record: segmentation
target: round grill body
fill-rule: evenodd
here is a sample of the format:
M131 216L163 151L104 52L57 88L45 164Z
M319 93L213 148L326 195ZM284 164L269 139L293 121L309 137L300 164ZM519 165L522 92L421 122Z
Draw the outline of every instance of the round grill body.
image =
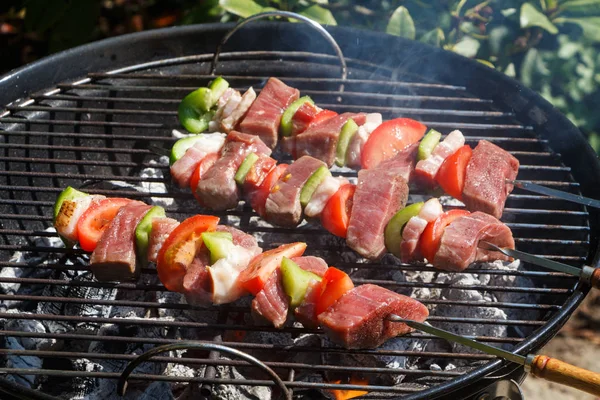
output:
M164 290L151 269L147 269L138 283L100 284L83 273L89 268L83 252L56 247L56 233L47 230L52 224L52 206L57 195L67 184L95 193L134 198L166 206L168 214L180 220L202 211L189 193L171 185L167 167L155 164L159 157L152 148L169 148L173 141L171 129L179 129L176 110L181 97L210 80L210 64L217 44L232 26L219 24L149 31L94 43L46 58L9 74L0 80L0 103L6 108L0 119L0 226L0 335L5 344L15 340L38 339L53 343L43 347L2 350L2 375L35 377L25 381L72 383L79 379L115 380L119 373L73 369L73 359L110 360L122 366L133 358L130 344L135 344L136 355L145 347L181 339L197 339L196 332L202 332L215 342L230 341L232 346L260 357L275 351L283 357L265 361L278 371L296 395L349 386L301 380L306 371L350 376L362 365L337 365L322 354L397 356L462 365L455 370L422 369L397 371L369 366L361 369L368 375L406 376L398 385L358 385L374 396L402 396L406 398L470 397L506 374L521 380L524 374L518 366L467 350L451 352L437 345L434 350L343 351L326 344L321 348L301 344L286 346L255 339L265 332L295 338L313 331L297 327L276 329L245 325L239 316L249 311L245 304L197 309L182 303L177 295L158 301ZM402 116L413 118L444 133L460 128L472 146L480 139L488 139L514 154L522 164L518 178L600 199L600 166L592 149L574 126L541 97L494 70L460 56L411 41L377 33L340 28L328 29L341 47L348 65L348 80L341 82L339 61L322 37L302 25L283 23L258 23L238 31L224 46L216 71L237 88L260 87L273 75L313 98L318 105L337 111L382 112L384 119ZM235 210L219 214L223 222L259 236L263 249L296 240L308 241L311 254L322 256L331 264L355 273L357 283L373 282L400 291L483 291L497 301L479 303L433 296L421 300L435 310L450 306L468 313L473 307L497 307L509 317L504 319L439 315L432 311L431 323L502 327L504 334L497 336L478 335L478 339L523 353L535 351L551 339L588 292L574 278L524 265L517 271L482 269L488 283L458 284L454 279L425 281L397 278L402 274L432 273L428 266L401 264L390 256L375 264L353 258L343 242L333 238L317 225L306 224L292 230L265 226L245 204ZM596 264L598 214L584 207L514 189L508 200L503 220L512 228L518 249L575 265ZM215 365L244 366L211 353L184 360L185 365L208 365L195 377L170 375L149 368L132 377L140 382L192 382L202 388L227 381L215 376ZM17 366L10 358L27 355L43 361L35 370ZM160 319L171 312L211 314L215 319ZM229 384L274 385L264 376L250 374L246 381L234 380ZM17 326L17 320L44 321L44 329L29 331ZM294 360L302 354L317 354L320 361L314 364ZM168 330L168 335L145 336L155 326ZM408 338L436 341L433 337L415 332ZM116 317L109 312L119 307L133 311ZM232 340L232 332L248 334L243 341ZM92 348L113 348L107 353L92 354ZM514 301L520 294L535 302ZM171 363L177 359L164 356L159 362ZM409 202L419 199L422 193L412 193ZM97 328L108 323L116 330ZM127 350L118 354L118 344Z

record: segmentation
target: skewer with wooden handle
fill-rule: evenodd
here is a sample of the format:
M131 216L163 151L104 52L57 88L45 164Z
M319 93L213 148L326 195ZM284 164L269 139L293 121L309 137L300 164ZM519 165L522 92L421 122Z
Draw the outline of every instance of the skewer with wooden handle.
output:
M513 249L503 248L489 242L481 240L478 244L478 247L490 251L497 251L507 256L549 269L579 277L581 282L593 288L600 289L600 269L585 265L580 268L558 262Z
M470 339L426 324L411 320L404 319L399 316L391 314L387 317L390 321L403 323L413 328L436 336L447 340L461 344L524 366L525 370L533 375L543 379L575 388L587 392L596 396L600 396L600 373L593 372L544 355L539 355L531 354L524 356L517 354Z

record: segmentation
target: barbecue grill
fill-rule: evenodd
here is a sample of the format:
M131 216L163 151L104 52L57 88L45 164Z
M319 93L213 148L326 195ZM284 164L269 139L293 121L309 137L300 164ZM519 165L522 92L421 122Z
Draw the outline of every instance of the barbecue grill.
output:
M524 379L524 371L515 365L465 348L450 349L442 340L417 332L396 341L420 341L428 347L346 351L319 339L319 331L290 326L280 330L247 324L249 308L243 304L195 308L182 302L179 293L166 293L152 268L145 269L139 282L110 284L92 280L84 253L59 246L55 231L49 230L55 197L67 184L93 193L133 198L167 206L167 212L179 220L202 211L188 192L176 189L154 148L169 148L173 142L172 129L179 129L176 108L182 96L211 79L211 64L217 46L233 25L212 24L151 31L105 40L60 53L15 71L0 79L0 102L6 109L0 116L0 189L0 269L1 390L4 398L53 398L77 388L99 387L111 391L126 363L155 345L187 340L222 345L251 354L276 371L296 398L320 398L332 389L356 389L370 392L363 398L472 398L519 397L517 383ZM420 43L378 33L333 27L328 29L344 56L348 78L342 78L339 56L322 34L303 24L262 22L243 27L222 46L215 71L237 88L260 87L273 75L313 98L319 105L334 110L382 112L384 119L406 115L444 132L460 128L470 144L485 138L510 151L522 163L518 178L600 199L600 165L579 131L540 96L484 65ZM476 272L488 280L460 284L459 274L431 272L430 266L402 264L388 255L378 264L356 258L343 244L316 225L306 224L294 229L273 228L261 222L248 206L242 204L235 210L216 214L226 223L256 235L265 250L296 239L309 242L308 251L351 273L356 283L374 283L406 293L431 293L431 297L417 297L432 309L430 323L475 329L477 339L524 354L538 350L554 336L588 292L574 277L522 264L518 270L484 267ZM575 265L597 265L598 214L583 206L515 190L508 199L503 219L513 231L518 249ZM177 395L223 395L222 387L271 388L274 396L280 393L269 375L245 361L214 350L156 357L128 379L139 395L149 387L168 387ZM404 360L400 367L393 368L338 360L377 360L386 356ZM490 295L481 301L449 299L438 294L478 292ZM487 308L501 309L506 318L482 314L469 318L473 310ZM359 383L345 379L357 375L367 379ZM409 278L430 273L431 281ZM452 315L438 313L443 307L455 310ZM421 193L412 193L409 202L419 199ZM351 178L356 173L341 171Z

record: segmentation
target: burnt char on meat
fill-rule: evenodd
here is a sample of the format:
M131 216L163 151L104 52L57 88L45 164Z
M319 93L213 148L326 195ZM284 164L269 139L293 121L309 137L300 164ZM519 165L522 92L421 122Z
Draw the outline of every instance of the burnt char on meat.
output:
M285 226L294 227L301 221L302 215L302 207L300 201L300 193L305 183L318 168L325 165L323 162L315 158L307 156L303 156L291 164L285 171L271 190L266 201L266 219L270 222L279 226Z
M245 117L239 125L240 131L250 134L259 136L266 145L273 149L277 145L279 124L284 111L291 103L299 98L299 90L288 86L276 78L270 78L260 93L247 112Z
M197 189L197 193L200 197L205 205L213 210L224 210L236 207L240 197L240 192L236 183L234 177L239 167L247 155L253 152L270 155L271 151L257 136L232 131L228 135L220 157L210 169L205 174L199 183Z
M152 228L148 245L148 261L156 262L158 254L164 243L172 231L179 225L179 221L171 218L156 218L152 220Z
M284 138L284 142L296 142L292 144L286 143L285 148L290 149L295 149L296 157L307 156L311 156L325 162L330 168L335 161L336 149L338 140L342 127L349 119L353 119L359 126L364 124L366 120L366 114L362 113L344 113L311 126L304 132L294 137Z
M358 183L354 196L346 239L348 246L364 257L371 259L378 259L385 253L384 230L391 217L399 210L404 207L408 198L408 186L406 181L393 170L378 167L374 169L364 169L358 172Z
M283 287L280 269L278 267L271 275L260 292L256 296L253 300L251 308L254 319L259 322L267 322L280 329L285 323L287 318L289 306L289 298L285 292ZM301 268L322 277L327 269L327 265L325 261L319 257L307 256L295 257L291 260L296 262Z
M386 318L391 314L397 315L403 318L423 322L429 315L428 309L418 301L376 285L366 284L355 287L345 294L325 312L321 313L318 317L319 322L333 341L349 349L370 348L378 347L391 338L408 333L413 330L405 324L391 321Z
M458 218L446 227L441 239L440 246L433 260L433 265L440 269L451 271L462 271L475 261L481 262L497 260L509 260L510 258L499 253L485 250L478 247L478 241L483 240L493 243L500 247L515 249L515 244L510 228L494 217L482 212L475 212L468 215Z
M147 212L150 210L151 206L138 201L134 201L120 208L120 209L102 235L90 259L90 268L97 279L101 281L116 281L131 280L136 278L140 272L137 262L135 244L135 230L137 225Z
M462 193L463 201L469 211L481 211L500 219L502 215L505 202L507 197L513 189L513 185L505 182L506 179L515 180L519 167L519 161L513 156L499 147L485 140L481 140L474 149L466 171L464 188Z

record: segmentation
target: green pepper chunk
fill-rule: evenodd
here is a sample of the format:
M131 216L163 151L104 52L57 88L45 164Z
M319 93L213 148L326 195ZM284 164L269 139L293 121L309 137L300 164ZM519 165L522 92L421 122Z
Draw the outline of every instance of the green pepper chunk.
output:
M326 178L331 176L331 172L329 170L326 166L321 166L311 175L304 185L301 191L300 196L300 202L303 208L309 203L313 195L317 188Z
M219 99L229 87L229 83L225 79L221 77L217 77L211 83L209 87L211 92L210 99L210 109L216 104Z
M179 104L178 112L179 120L182 125L188 132L193 133L200 133L205 131L209 128L209 123L212 119L214 115L214 111L210 111L203 113L198 112L187 104L183 102Z
M322 278L311 272L303 270L300 266L290 259L283 256L280 268L282 275L282 281L284 290L290 299L290 306L294 308L302 304L308 288L310 281L316 281L320 282Z
M336 156L335 161L336 165L341 167L345 165L346 154L351 140L358 131L358 125L350 118L343 126L339 137L336 149Z
M203 241L210 253L211 265L215 263L222 258L226 258L229 253L231 253L233 245L233 238L231 233L229 232L211 231L213 232L203 232L201 235Z
M308 96L303 96L290 104L283 114L281 119L280 126L280 131L283 136L290 136L292 132L292 119L294 115L301 106L307 102L311 104L314 104L313 100Z
M400 249L400 244L402 240L402 231L407 222L413 217L418 215L424 204L424 201L407 206L399 211L391 218L386 227L384 233L384 237L386 249L397 257L401 258Z
M420 142L418 149L418 160L424 160L428 158L432 153L435 148L438 144L441 138L441 133L433 129L430 129Z
M63 202L67 200L71 200L82 197L89 196L89 194L79 191L70 186L69 186L61 192L58 197L54 205L53 214L53 220L55 221L59 213L62 206Z
M229 86L228 82L221 77L217 77L208 87L202 87L188 94L180 103L178 109L178 114L179 120L186 130L192 133L199 133L208 129L208 125L214 115L214 110L211 110L218 100Z
M172 165L183 156L188 149L192 147L197 143L204 139L204 135L198 134L199 135L190 136L182 138L175 142L171 150L169 157L170 165Z
M249 153L241 164L236 173L234 179L239 185L243 184L247 175L251 168L256 162L260 157L255 153Z
M137 259L141 266L146 266L148 262L148 252L149 240L152 230L152 221L156 218L164 218L166 215L164 208L159 206L153 206L140 221L136 227L135 231Z

